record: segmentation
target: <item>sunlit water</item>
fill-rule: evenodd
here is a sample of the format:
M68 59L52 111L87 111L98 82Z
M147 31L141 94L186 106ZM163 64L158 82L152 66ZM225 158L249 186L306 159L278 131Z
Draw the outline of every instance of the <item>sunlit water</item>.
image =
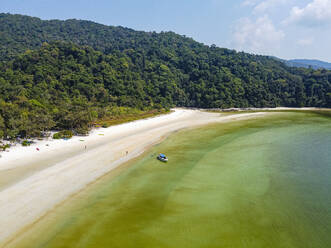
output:
M24 233L19 242L12 243L12 247L59 247L63 248L86 247L96 248L100 247L119 248L133 247L152 248L171 247L175 248L214 247L269 247L326 248L331 246L331 119L313 114L283 113L261 119L220 124L174 134L153 149L143 157L105 177L58 208ZM170 162L164 164L154 159L159 152L167 153Z

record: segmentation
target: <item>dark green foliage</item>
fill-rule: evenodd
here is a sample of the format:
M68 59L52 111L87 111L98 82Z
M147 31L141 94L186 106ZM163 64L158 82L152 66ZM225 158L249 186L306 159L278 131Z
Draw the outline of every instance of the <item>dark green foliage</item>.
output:
M288 67L281 62L266 56L259 56L211 46L207 46L171 32L156 33L138 32L127 28L106 26L87 21L70 20L66 21L43 21L39 19L18 15L0 14L0 89L0 137L12 138L17 136L26 137L39 136L50 129L73 130L77 133L85 134L91 124L97 120L113 116L122 107L129 109L157 109L175 106L200 107L205 108L300 106L331 107L331 85L329 81L330 71Z
M25 140L22 142L22 146L30 146L31 144L31 142L27 140Z
M73 134L74 135L72 131L68 130L65 130L61 131L57 133L56 133L53 135L53 139L68 139L72 138Z
M5 150L10 148L10 145L8 144L4 144L0 143L0 151L7 151Z
M52 44L44 43L39 50L26 52L10 62L6 62L0 69L0 95L1 99L0 104L0 121L5 123L4 137L14 137L18 136L25 137L39 136L44 132L52 128L74 130L78 134L86 134L89 126L95 120L108 117L127 110L118 108L118 106L124 106L141 109L148 108L158 108L162 105L168 107L173 105L172 97L185 94L175 84L171 85L161 81L157 84L144 81L140 73L129 57L122 55L105 55L88 47L79 47L73 44L56 42ZM153 97L149 96L147 92L159 91L159 84L167 86L167 92L163 94L157 94ZM174 76L169 72L164 73L165 81ZM147 77L153 77L154 72L146 72Z

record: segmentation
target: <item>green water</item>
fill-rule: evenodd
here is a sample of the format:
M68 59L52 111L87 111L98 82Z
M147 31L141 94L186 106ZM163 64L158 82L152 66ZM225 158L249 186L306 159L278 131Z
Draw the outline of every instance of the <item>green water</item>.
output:
M260 119L214 125L194 130L178 132L133 163L105 177L44 218L30 229L13 247L50 247L54 248L97 247L121 248L132 247L152 248L172 247L177 248L212 247L269 247L291 247L306 248L331 247L331 119L320 115L296 113L284 113ZM168 164L163 164L154 158L159 151L166 153L169 158Z

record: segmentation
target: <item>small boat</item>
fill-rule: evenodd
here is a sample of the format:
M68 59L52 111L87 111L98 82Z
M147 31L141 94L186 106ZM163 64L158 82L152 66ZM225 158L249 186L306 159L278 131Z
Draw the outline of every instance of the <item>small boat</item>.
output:
M157 157L157 159L163 162L167 162L168 160L168 159L164 154L160 153Z

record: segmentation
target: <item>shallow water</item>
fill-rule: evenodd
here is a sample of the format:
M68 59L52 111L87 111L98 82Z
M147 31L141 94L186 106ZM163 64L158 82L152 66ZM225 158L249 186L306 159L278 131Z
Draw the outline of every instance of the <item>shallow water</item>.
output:
M19 241L11 244L12 247L113 247L178 247L182 248L189 247L301 247L331 247L331 241L331 161L331 118L312 114L294 113L282 113L274 116L245 121L214 125L193 130L179 132L171 136L144 156L105 177L58 208L24 233ZM168 154L169 162L164 164L154 159L159 151Z

